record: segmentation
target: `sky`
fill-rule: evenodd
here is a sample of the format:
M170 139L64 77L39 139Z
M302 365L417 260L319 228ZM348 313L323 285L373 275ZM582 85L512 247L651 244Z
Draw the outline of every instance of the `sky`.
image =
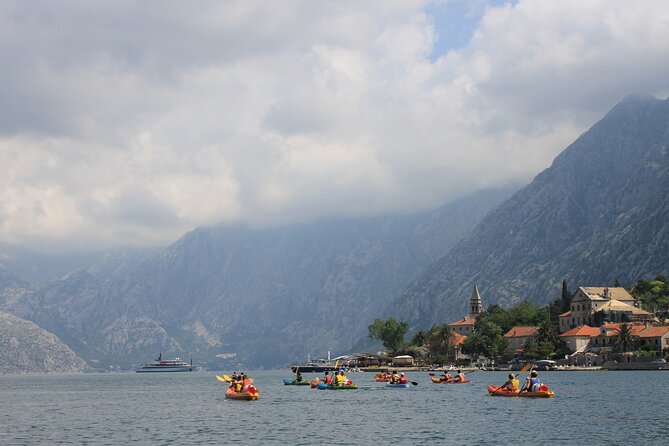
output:
M167 245L198 225L241 224L262 227L334 217L362 217L427 210L481 189L530 182L551 160L628 94L650 94L664 99L669 93L669 2L600 0L518 1L449 0L319 1L309 0L253 1L20 1L2 0L0 10L0 242L42 250L86 250Z

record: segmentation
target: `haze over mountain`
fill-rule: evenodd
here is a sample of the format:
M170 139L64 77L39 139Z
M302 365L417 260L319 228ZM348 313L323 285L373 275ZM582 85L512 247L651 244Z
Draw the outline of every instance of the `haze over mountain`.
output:
M558 297L561 282L565 277L571 286L612 284L617 280L627 286L643 276L669 273L669 101L643 96L630 96L620 103L558 156L549 168L542 172L526 187L516 193L482 221L475 230L408 287L387 313L408 319L414 328L454 320L466 314L467 299L474 284L478 284L486 305L493 303L510 305L522 300L545 303Z
M212 367L241 363L248 367L274 366L305 359L307 354L325 356L328 350L335 354L345 352L366 333L368 323L429 264L439 258L492 209L511 194L514 189L482 191L428 213L367 219L340 219L268 229L223 226L192 231L150 260L137 263L116 259L117 273L111 263L104 268L83 268L12 301L6 308L56 334L94 367L129 367L162 353L193 357L196 362Z

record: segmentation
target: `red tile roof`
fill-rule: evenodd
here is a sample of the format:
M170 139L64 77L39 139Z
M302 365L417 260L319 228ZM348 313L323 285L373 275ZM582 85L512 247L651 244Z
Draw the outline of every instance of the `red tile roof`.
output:
M456 346L461 345L467 338L467 336L464 336L457 333L453 333L453 345Z
M509 338L516 337L525 337L536 336L540 327L534 326L517 326L510 329L504 336Z
M587 325L576 327L560 335L560 337L591 337L598 336L601 332L600 328L591 327Z
M610 323L602 326L607 332L606 336L609 337L617 336L619 328L622 323ZM638 324L628 323L631 329L631 334L634 336L639 336L641 332L646 329L646 324Z
M449 324L449 326L460 326L475 325L476 321L476 318L472 318L466 317L460 320Z
M669 326L650 326L640 333L639 338L648 338L661 337L665 335L669 330Z

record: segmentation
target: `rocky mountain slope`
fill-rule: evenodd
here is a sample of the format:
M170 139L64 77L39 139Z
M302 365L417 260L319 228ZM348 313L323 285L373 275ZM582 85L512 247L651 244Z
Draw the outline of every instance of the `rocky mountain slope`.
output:
M59 340L57 336L42 329L33 323L4 312L0 312L0 373L72 373L81 372L86 369L86 362L80 358L68 347Z
M557 157L552 165L486 217L473 232L409 286L387 313L408 319L414 328L454 320L467 313L467 299L474 284L478 284L485 304L496 303L507 305L526 299L543 304L558 297L561 282L565 277L572 286L613 284L616 279L629 285L641 277L669 273L669 100L633 96L626 98Z
M127 269L125 274L98 274L89 269L79 270L27 296L8 309L55 333L93 366L104 369L119 365L125 368L154 357L162 349L163 355L178 354L210 367L228 366L239 361L249 367L274 366L305 359L307 354L325 356L329 349L333 354L345 352L366 333L366 327L408 283L470 231L484 215L512 193L507 190L483 192L425 214L367 219L333 220L262 230L239 227L204 228L193 231L149 261Z

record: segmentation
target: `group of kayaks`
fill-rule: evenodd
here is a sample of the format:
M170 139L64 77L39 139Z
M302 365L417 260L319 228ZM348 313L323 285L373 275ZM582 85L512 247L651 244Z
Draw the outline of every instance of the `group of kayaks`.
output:
M539 398L553 398L555 394L545 384L541 384L536 391L531 391L511 390L500 386L488 385L487 388L489 396L513 397ZM242 400L258 400L260 393L252 384L253 380L245 378L241 390L237 391L233 386L229 386L226 390L225 399ZM353 383L348 380L346 384L341 385L331 384L327 384L318 378L311 381L300 381L288 379L283 379L284 385L309 386L312 388L336 390L353 390L358 388L358 385ZM391 379L384 376L377 375L373 378L377 382L386 382L385 387L392 388L408 388L411 384L416 385L419 383L404 383L390 382ZM441 377L431 376L431 382L438 384L466 384L474 381L468 380L456 381L452 379L446 379ZM216 379L222 382L231 383L232 379L228 375L220 376L216 375Z

